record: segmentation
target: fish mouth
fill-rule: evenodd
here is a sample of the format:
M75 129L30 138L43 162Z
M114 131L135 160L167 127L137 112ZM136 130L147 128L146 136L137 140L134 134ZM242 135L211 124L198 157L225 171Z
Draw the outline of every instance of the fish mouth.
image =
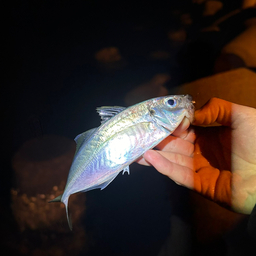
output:
M188 94L184 96L186 97L186 99L190 102L194 101L193 100L192 96Z
M195 107L194 105L195 101L189 100L189 102L187 102L186 107L186 111L187 109L185 116L190 122L191 123L193 122L194 118ZM193 98L189 95L191 98L191 99Z

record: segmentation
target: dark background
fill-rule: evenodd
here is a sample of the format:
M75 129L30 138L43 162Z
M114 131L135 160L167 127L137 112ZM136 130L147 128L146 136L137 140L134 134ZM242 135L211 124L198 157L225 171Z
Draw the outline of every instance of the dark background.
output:
M48 135L62 136L72 139L78 134L100 124L100 120L95 111L95 107L107 105L125 105L124 99L127 93L159 73L170 73L172 80L166 87L174 86L191 78L190 71L186 79L181 75L187 72L177 62L177 55L188 41L200 37L200 28L209 25L215 18L202 18L202 7L187 0L179 1L156 1L152 3L141 1L102 1L15 1L6 3L3 7L3 46L2 50L3 70L1 91L2 163L0 184L2 225L1 234L6 247L12 253L11 244L20 242L24 237L29 240L29 233L20 233L11 211L10 188L17 186L11 162L14 155L26 141ZM87 255L157 255L171 231L170 216L175 214L186 223L190 220L190 209L187 203L187 191L156 172L155 169L142 167L132 164L131 175L120 176L103 192L93 191L86 194L86 213L83 221L86 232L92 241ZM124 61L120 67L108 68L102 67L95 58L96 52L105 47L117 47ZM187 31L187 42L171 43L167 35L170 30L174 31L182 28ZM215 55L222 45L236 34L230 29L226 39L221 38L213 43L213 47L208 59ZM240 6L240 1L224 1L225 9L216 16L221 15L235 9ZM170 53L170 58L153 60L149 58L151 52L160 50ZM189 12L194 24L189 28L180 22L180 15ZM196 78L210 74L209 69L203 74L198 74ZM20 253L16 247L16 254Z

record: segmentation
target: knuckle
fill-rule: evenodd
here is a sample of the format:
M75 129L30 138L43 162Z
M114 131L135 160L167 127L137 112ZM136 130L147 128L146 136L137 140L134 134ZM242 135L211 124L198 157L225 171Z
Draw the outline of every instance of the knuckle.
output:
M175 136L174 139L171 140L170 147L171 150L175 151L176 148L177 150L178 143L177 142L178 140Z
M175 163L180 164L178 165L183 165L184 159L184 157L183 156L179 154L175 154L174 157Z
M188 156L191 156L193 154L194 150L194 145L193 144L189 144L186 148L186 152L184 153Z

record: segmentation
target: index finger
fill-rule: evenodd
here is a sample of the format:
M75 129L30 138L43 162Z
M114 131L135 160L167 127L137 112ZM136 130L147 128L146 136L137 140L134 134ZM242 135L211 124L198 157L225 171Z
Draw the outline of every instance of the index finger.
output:
M183 139L178 137L173 136L169 136L161 142L156 146L156 149L164 151L168 151L177 153L185 155L190 156L192 155L194 150L194 146L192 142L188 140Z
M188 129L190 125L190 120L189 122L188 118L185 117L180 124L174 131L172 134L173 135L177 137L181 137L182 138L186 137L188 132L187 133L187 129Z

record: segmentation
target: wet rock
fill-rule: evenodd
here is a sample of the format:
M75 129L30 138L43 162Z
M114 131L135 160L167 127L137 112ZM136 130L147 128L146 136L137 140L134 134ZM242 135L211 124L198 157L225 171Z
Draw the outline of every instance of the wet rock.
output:
M25 193L29 196L35 195L36 193L41 194L49 192L55 185L59 185L60 180L66 181L69 169L71 165L75 149L75 143L73 140L63 137L51 135L48 135L25 142L22 146L16 153L12 161L12 165L15 172L15 176L16 186L20 193Z
M104 48L98 51L95 55L96 60L102 63L110 63L118 61L120 61L122 57L121 56L119 52L119 49L115 47L106 47L108 48Z
M255 7L256 5L256 0L243 0L242 3L242 9L250 8L251 7Z
M156 60L165 60L170 58L170 53L166 51L163 51L160 50L156 51L150 53L150 58Z
M234 54L240 57L245 63L248 67L252 67L256 68L256 25L251 25L253 26L248 27L244 32L239 35L229 43L222 49L222 53Z
M74 229L74 233L70 232L67 222L66 211L63 203L48 203L49 201L63 193L64 188L75 150L75 143L70 139L58 136L49 135L26 142L17 152L13 158L12 164L15 176L15 183L11 191L12 207L13 215L21 232L21 236L17 248L20 253L28 255L77 255L84 246L86 239L85 232L81 223L85 208L85 194L81 194L70 197L69 207Z
M252 18L251 18L245 21L245 26L248 27L252 26L256 26L256 17Z
M200 4L204 3L206 0L192 0L193 3Z
M234 54L226 54L224 53L217 57L217 58L214 65L214 73L219 73L243 67L246 68L246 65L244 61L238 56Z
M196 102L196 108L199 108L207 102L210 98L214 97L218 97L235 103L249 106L256 107L256 100L255 102L256 94L255 86L256 82L256 74L248 69L242 68L233 70L200 79L193 82L181 85L175 88L171 89L170 94L190 94Z
M170 41L177 42L184 42L186 39L187 35L185 29L181 29L177 30L172 30L168 33L168 37Z
M114 47L107 47L100 50L95 54L95 58L100 68L106 70L113 70L122 68L125 66L125 62L120 53L118 48Z
M180 18L181 24L187 26L192 24L193 22L193 21L190 14L189 13L185 13L181 15Z
M219 1L211 0L209 0L205 2L205 7L203 12L203 16L212 16L214 15L223 8L223 3Z

